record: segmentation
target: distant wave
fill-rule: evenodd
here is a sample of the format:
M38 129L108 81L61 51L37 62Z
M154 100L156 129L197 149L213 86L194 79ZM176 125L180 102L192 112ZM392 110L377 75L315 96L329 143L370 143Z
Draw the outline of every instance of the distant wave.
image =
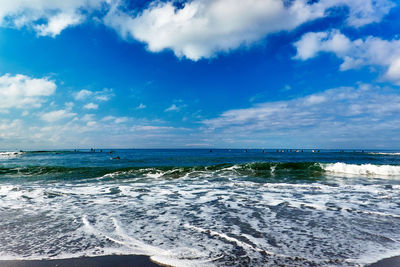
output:
M374 155L396 155L400 156L400 152L370 152L367 154Z
M6 158L14 158L23 154L23 152L18 152L9 151L5 152L0 152L0 159L3 158L3 159Z

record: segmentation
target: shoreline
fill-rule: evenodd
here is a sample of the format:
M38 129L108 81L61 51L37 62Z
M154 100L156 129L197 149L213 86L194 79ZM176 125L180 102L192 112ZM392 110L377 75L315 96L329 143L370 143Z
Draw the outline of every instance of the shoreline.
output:
M377 262L366 265L366 267L396 267L400 266L400 256L392 256L394 257L385 258L378 261Z
M5 267L70 267L77 267L81 266L90 267L152 267L158 267L163 266L152 261L149 256L139 255L111 255L107 256L81 257L77 258L55 259L31 260L0 260L0 266Z

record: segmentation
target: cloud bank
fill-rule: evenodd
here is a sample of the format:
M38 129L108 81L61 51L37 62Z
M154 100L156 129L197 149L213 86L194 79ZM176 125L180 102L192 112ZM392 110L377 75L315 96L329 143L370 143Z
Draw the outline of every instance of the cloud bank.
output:
M193 0L182 3L181 7L177 8L175 1L152 1L147 8L141 11L127 9L128 1L120 0L71 0L65 1L43 0L0 0L0 26L17 28L28 27L36 31L38 36L56 36L66 29L83 23L96 15L96 21L102 21L108 26L114 29L125 39L134 39L145 43L149 51L158 52L167 49L172 50L176 56L196 60L213 57L220 53L228 52L243 46L248 46L260 40L270 33L292 30L302 24L329 15L329 11L333 8L347 7L347 25L351 27L360 27L370 23L379 22L395 5L391 0L322 0L318 1L292 0Z
M368 140L387 142L396 136L400 128L400 96L396 90L365 85L361 85L357 87L343 87L332 89L291 100L262 103L249 108L228 110L217 117L201 122L206 126L205 130L214 133L221 132L224 137L229 136L236 140L251 136L253 140L259 137L280 136L279 140L291 139L303 144L315 141L320 141L325 144L338 140L347 140L346 145L351 144L351 140L359 142L364 146L368 146Z
M179 57L184 57L194 60L212 57L221 52L227 52L242 46L249 45L262 39L268 34L286 30L291 30L306 22L324 17L332 7L348 7L347 25L354 27L359 27L371 23L380 21L394 5L390 0L323 0L310 4L311 1L301 0L287 1L273 0L194 0L183 4L183 8L176 8L172 2L155 1L150 6L137 16L133 16L120 10L115 5L105 18L105 23L116 30L125 39L133 38L147 44L148 51L159 52L166 49L170 49Z

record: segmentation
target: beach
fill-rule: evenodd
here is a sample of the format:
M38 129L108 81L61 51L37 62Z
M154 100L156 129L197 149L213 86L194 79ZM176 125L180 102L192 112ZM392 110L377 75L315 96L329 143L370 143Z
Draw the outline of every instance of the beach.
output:
M42 260L0 260L0 266L5 267L52 267L56 266L61 267L78 267L82 266L89 267L151 267L157 267L161 266L151 261L148 256L132 255L127 256L125 255L112 255L108 256L88 257L76 258L64 259Z
M297 150L232 150L228 149L198 150L114 150L114 157L119 156L120 160L111 160L107 148L103 152L63 150L53 151L3 153L0 162L2 166L0 177L0 260L14 260L0 262L9 266L47 266L56 265L109 266L155 266L153 262L173 266L274 266L278 265L293 266L356 266L372 264L378 266L398 263L398 257L378 262L383 255L396 255L398 251L400 212L400 166L395 164L399 159L399 151L346 151L330 150L295 152ZM118 256L114 255L144 255L140 256Z
M384 259L383 259L375 263L373 263L367 266L368 267L396 267L400 266L400 256L394 256L396 257L392 257Z

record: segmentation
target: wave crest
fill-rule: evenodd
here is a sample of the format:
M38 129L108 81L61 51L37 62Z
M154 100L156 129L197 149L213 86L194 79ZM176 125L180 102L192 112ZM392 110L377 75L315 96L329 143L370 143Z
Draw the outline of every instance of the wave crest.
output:
M359 165L353 164L349 164L338 162L339 163L325 164L321 164L322 168L326 171L335 174L359 175L366 176L400 176L400 166L392 165L383 165L363 164Z

